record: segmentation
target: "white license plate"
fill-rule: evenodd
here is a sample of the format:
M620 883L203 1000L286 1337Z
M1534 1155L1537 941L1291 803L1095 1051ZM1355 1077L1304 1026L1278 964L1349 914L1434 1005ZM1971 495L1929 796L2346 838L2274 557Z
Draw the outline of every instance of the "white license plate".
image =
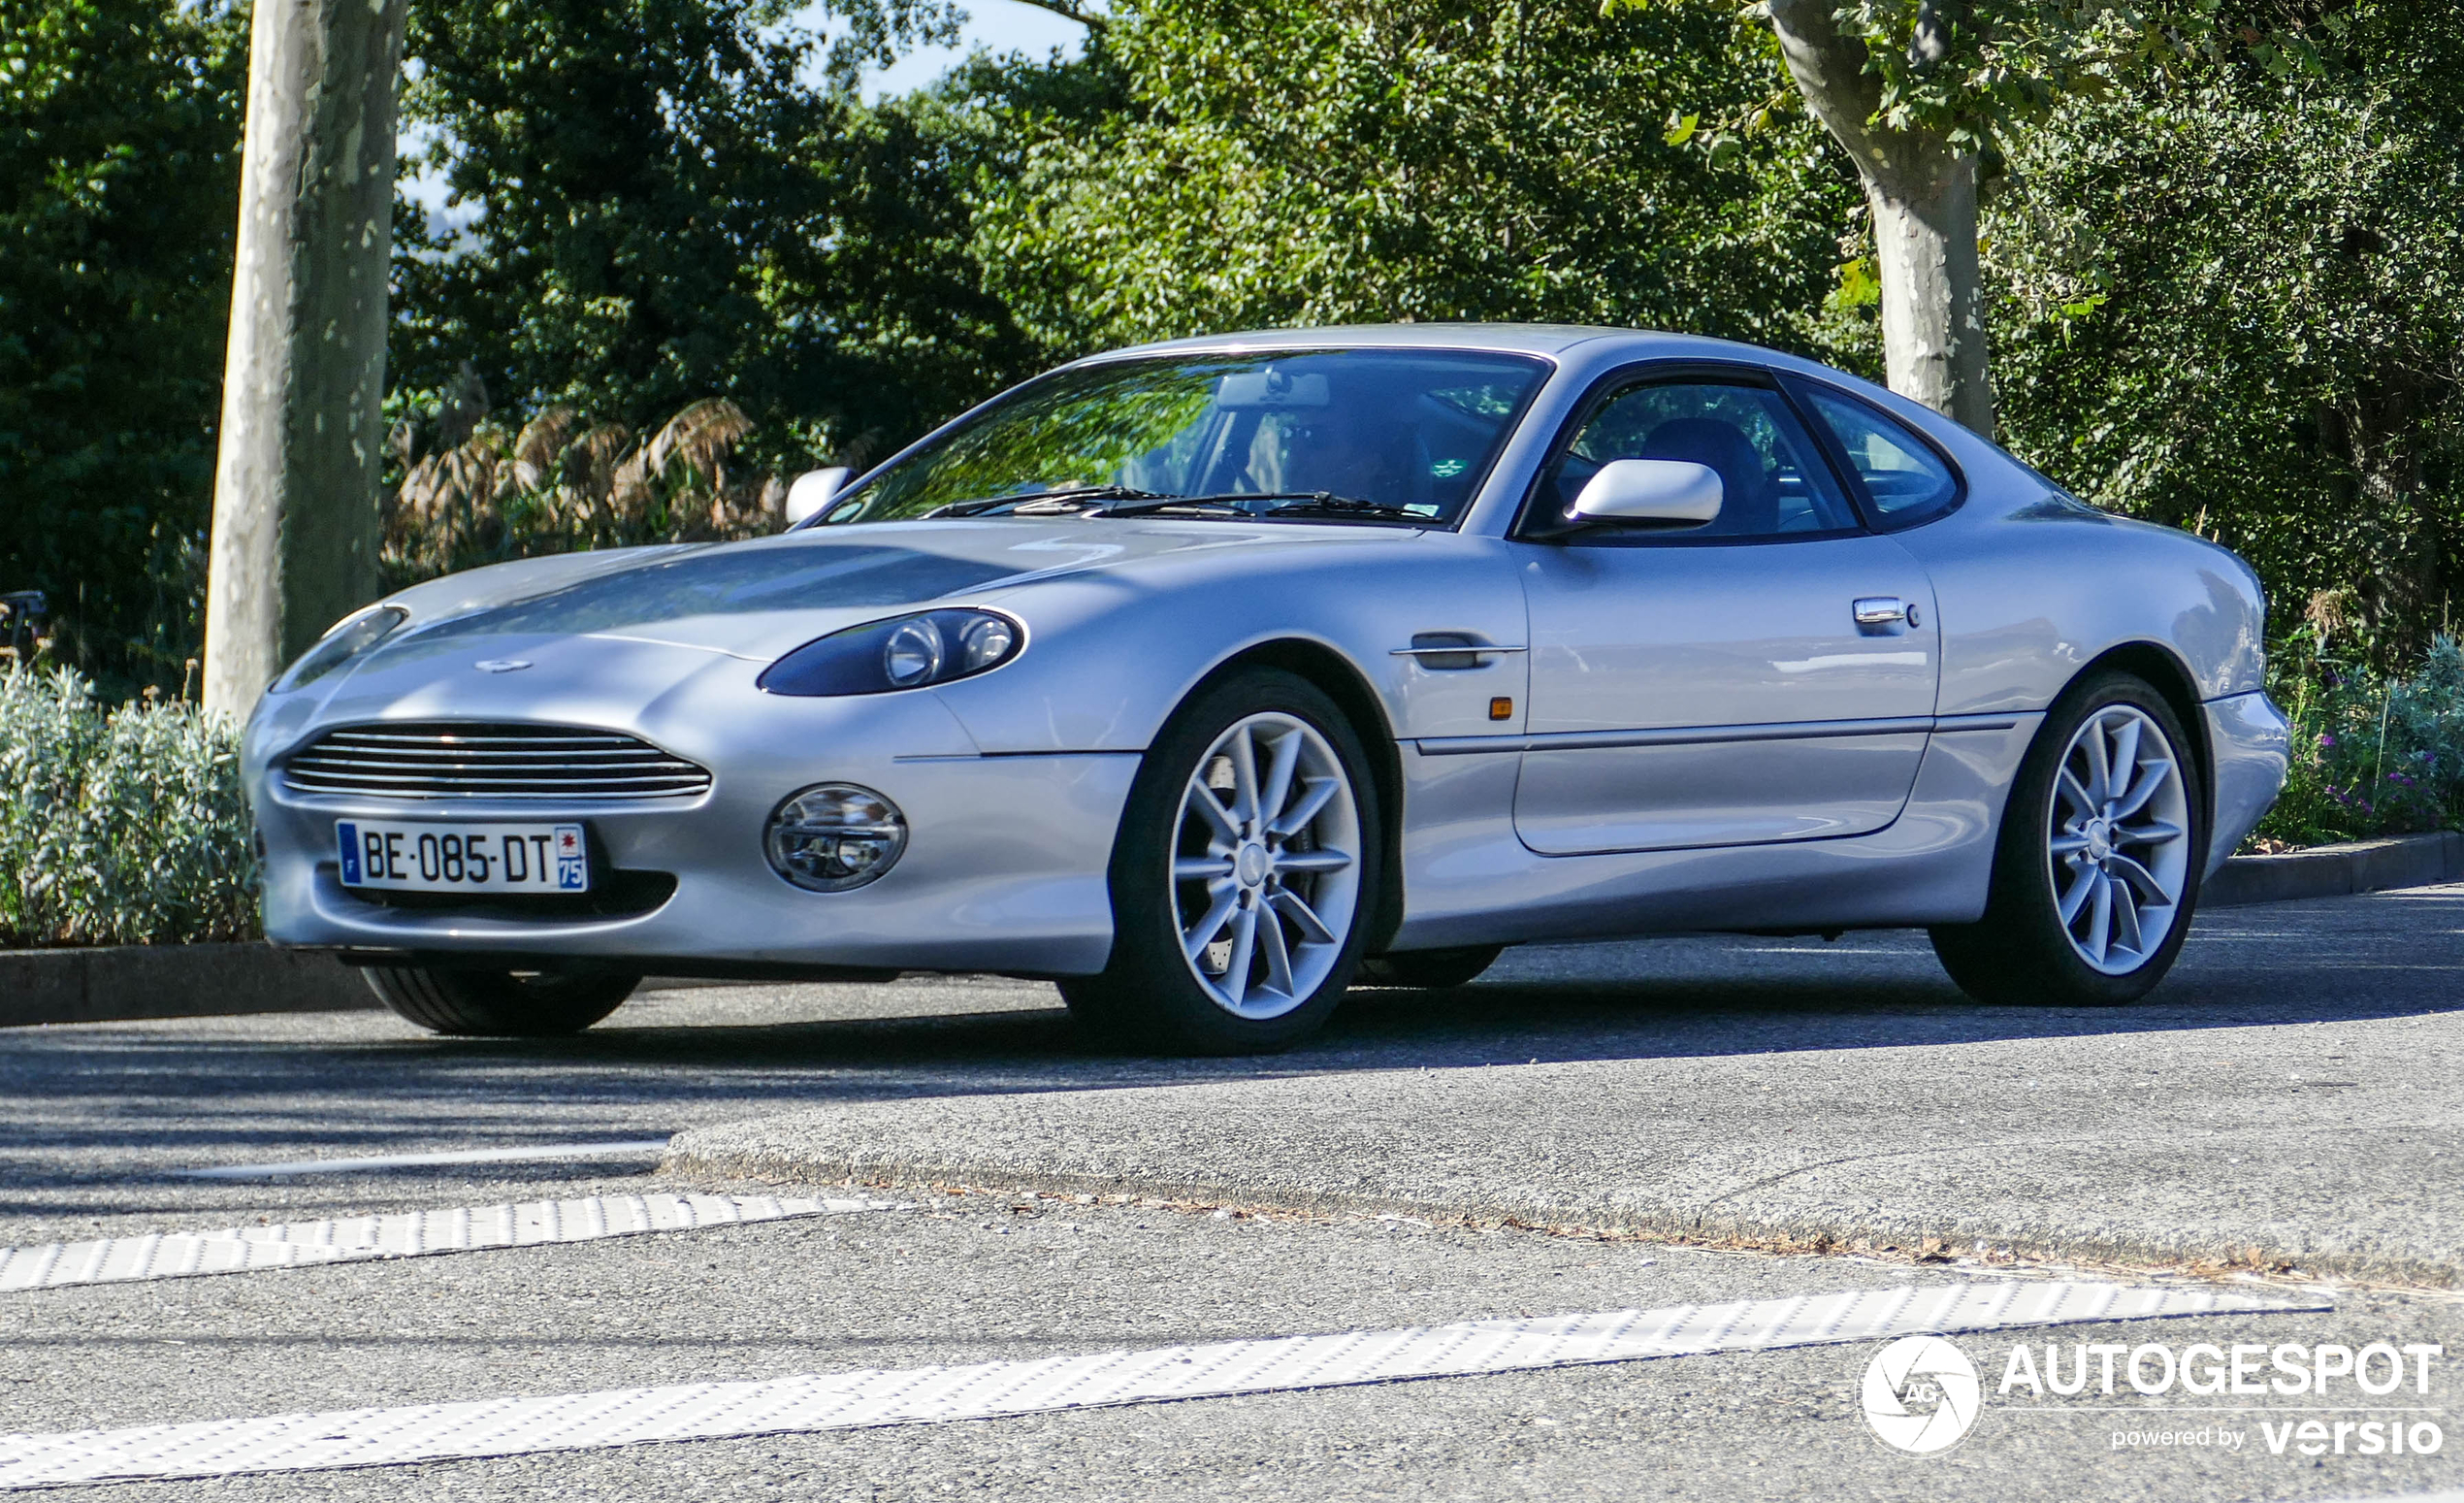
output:
M582 893L590 886L587 839L581 824L435 824L338 820L336 830L342 883L350 887L435 893Z

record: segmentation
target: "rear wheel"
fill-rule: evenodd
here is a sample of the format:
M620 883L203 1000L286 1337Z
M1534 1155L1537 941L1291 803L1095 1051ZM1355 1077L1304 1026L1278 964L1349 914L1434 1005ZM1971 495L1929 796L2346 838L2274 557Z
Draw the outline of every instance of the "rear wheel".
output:
M1200 693L1179 711L1145 758L1123 815L1110 872L1116 937L1106 969L1096 976L1064 979L1060 991L1076 1016L1101 1036L1144 1047L1192 1054L1255 1054L1288 1047L1323 1025L1352 975L1378 873L1378 814L1362 746L1340 708L1315 685L1281 670L1244 670Z
M362 967L371 988L396 1014L439 1035L542 1037L579 1032L613 1012L640 983L640 974L603 971L544 972L430 967Z
M2136 1000L2160 982L2180 953L2194 908L2207 840L2197 771L2180 718L2155 687L2134 675L2111 671L2083 682L2058 702L2022 766L2005 809L1987 909L1979 923L1932 929L1933 947L1952 977L1968 995L1987 1002L2051 1005L2113 1005Z
M1482 945L1397 953L1364 959L1358 968L1354 985L1441 990L1464 986L1489 968L1503 952L1503 945Z

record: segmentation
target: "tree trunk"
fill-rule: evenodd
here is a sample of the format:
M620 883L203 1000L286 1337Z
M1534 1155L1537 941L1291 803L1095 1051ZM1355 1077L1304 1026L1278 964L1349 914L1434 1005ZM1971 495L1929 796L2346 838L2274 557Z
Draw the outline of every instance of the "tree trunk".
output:
M1831 0L1770 0L1769 11L1788 67L1805 101L1858 167L1871 210L1876 242L1887 377L1890 388L1991 438L1994 428L1977 234L1977 164L1973 157L1953 152L1944 139L1930 132L1891 130L1873 122L1880 103L1880 80L1868 71L1864 44L1841 35L1832 20Z
M259 0L252 22L248 109L208 584L204 698L208 708L244 717L275 675L329 625L375 594L386 307L395 152L394 88L404 40L405 0Z

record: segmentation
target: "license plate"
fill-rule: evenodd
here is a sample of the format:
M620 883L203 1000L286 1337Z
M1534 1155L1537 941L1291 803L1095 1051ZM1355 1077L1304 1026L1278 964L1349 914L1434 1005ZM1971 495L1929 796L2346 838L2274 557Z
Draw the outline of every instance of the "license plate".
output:
M336 831L342 884L351 887L432 893L582 893L590 886L587 839L581 824L446 824L337 821Z

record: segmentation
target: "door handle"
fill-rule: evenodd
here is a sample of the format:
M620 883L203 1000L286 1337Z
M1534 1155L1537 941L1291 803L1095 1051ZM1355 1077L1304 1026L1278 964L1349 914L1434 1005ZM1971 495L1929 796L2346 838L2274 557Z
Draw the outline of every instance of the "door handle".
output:
M1914 604L1892 598L1860 598L1853 603L1853 618L1860 628L1883 627L1903 623L1911 627L1918 625L1918 613Z

